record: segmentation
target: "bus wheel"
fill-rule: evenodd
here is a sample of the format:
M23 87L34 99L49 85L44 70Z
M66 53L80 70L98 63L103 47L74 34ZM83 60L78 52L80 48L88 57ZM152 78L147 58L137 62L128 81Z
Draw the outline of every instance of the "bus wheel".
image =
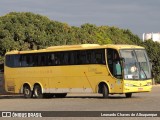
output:
M31 98L32 96L32 92L29 86L27 85L26 84L23 88L23 93L25 98Z
M34 90L34 97L37 98L43 98L42 90L40 86L41 85L35 85Z
M132 93L125 93L126 98L131 98L132 97Z
M104 98L108 98L109 95L108 88L104 83L103 85L102 91L103 97Z
M68 93L59 93L54 95L56 96L54 97L59 98L65 98L67 94Z

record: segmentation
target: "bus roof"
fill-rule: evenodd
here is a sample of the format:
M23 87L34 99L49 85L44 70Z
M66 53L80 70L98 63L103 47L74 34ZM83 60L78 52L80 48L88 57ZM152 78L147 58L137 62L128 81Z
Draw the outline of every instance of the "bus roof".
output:
M5 53L8 54L17 54L30 53L34 53L45 52L60 51L64 51L79 50L92 49L96 49L109 48L118 49L116 50L123 49L144 49L143 47L135 45L131 45L117 44L109 44L105 45L93 44L80 44L78 45L68 45L56 46L52 46L45 49L34 50L22 51L15 50Z

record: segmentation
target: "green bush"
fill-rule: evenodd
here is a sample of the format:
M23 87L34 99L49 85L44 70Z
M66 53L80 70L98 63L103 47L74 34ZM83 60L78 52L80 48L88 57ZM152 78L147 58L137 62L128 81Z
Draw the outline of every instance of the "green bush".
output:
M144 42L136 35L133 34L130 30L120 29L116 27L104 26L98 26L91 24L87 23L80 26L81 27L69 26L68 24L55 21L51 20L44 16L39 15L28 12L22 12L20 13L16 12L12 12L10 13L0 17L0 65L4 60L4 56L7 51L14 50L28 50L45 48L49 46L59 45L78 44L90 43L107 44L132 44L144 46L146 49L150 59L153 64L153 68L152 72L156 81L156 82L160 82L160 49L160 44L151 40L148 40Z

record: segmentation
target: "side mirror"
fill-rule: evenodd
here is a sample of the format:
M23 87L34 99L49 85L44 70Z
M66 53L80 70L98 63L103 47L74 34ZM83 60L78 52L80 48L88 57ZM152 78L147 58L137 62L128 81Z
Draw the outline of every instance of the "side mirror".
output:
M152 62L149 62L149 64L152 71Z

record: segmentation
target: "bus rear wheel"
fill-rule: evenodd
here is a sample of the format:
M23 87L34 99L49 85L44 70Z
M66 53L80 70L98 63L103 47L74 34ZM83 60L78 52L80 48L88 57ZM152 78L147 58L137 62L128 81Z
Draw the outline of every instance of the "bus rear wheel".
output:
M132 93L125 93L126 98L131 98L132 97Z
M25 98L31 98L32 96L32 92L29 86L27 85L26 84L23 88L23 93Z
M108 98L109 95L108 88L104 83L102 89L103 98Z
M68 93L59 93L54 95L56 96L54 97L59 98L65 98L67 94Z
M42 90L40 85L35 85L33 92L34 92L34 97L37 98L43 98Z

